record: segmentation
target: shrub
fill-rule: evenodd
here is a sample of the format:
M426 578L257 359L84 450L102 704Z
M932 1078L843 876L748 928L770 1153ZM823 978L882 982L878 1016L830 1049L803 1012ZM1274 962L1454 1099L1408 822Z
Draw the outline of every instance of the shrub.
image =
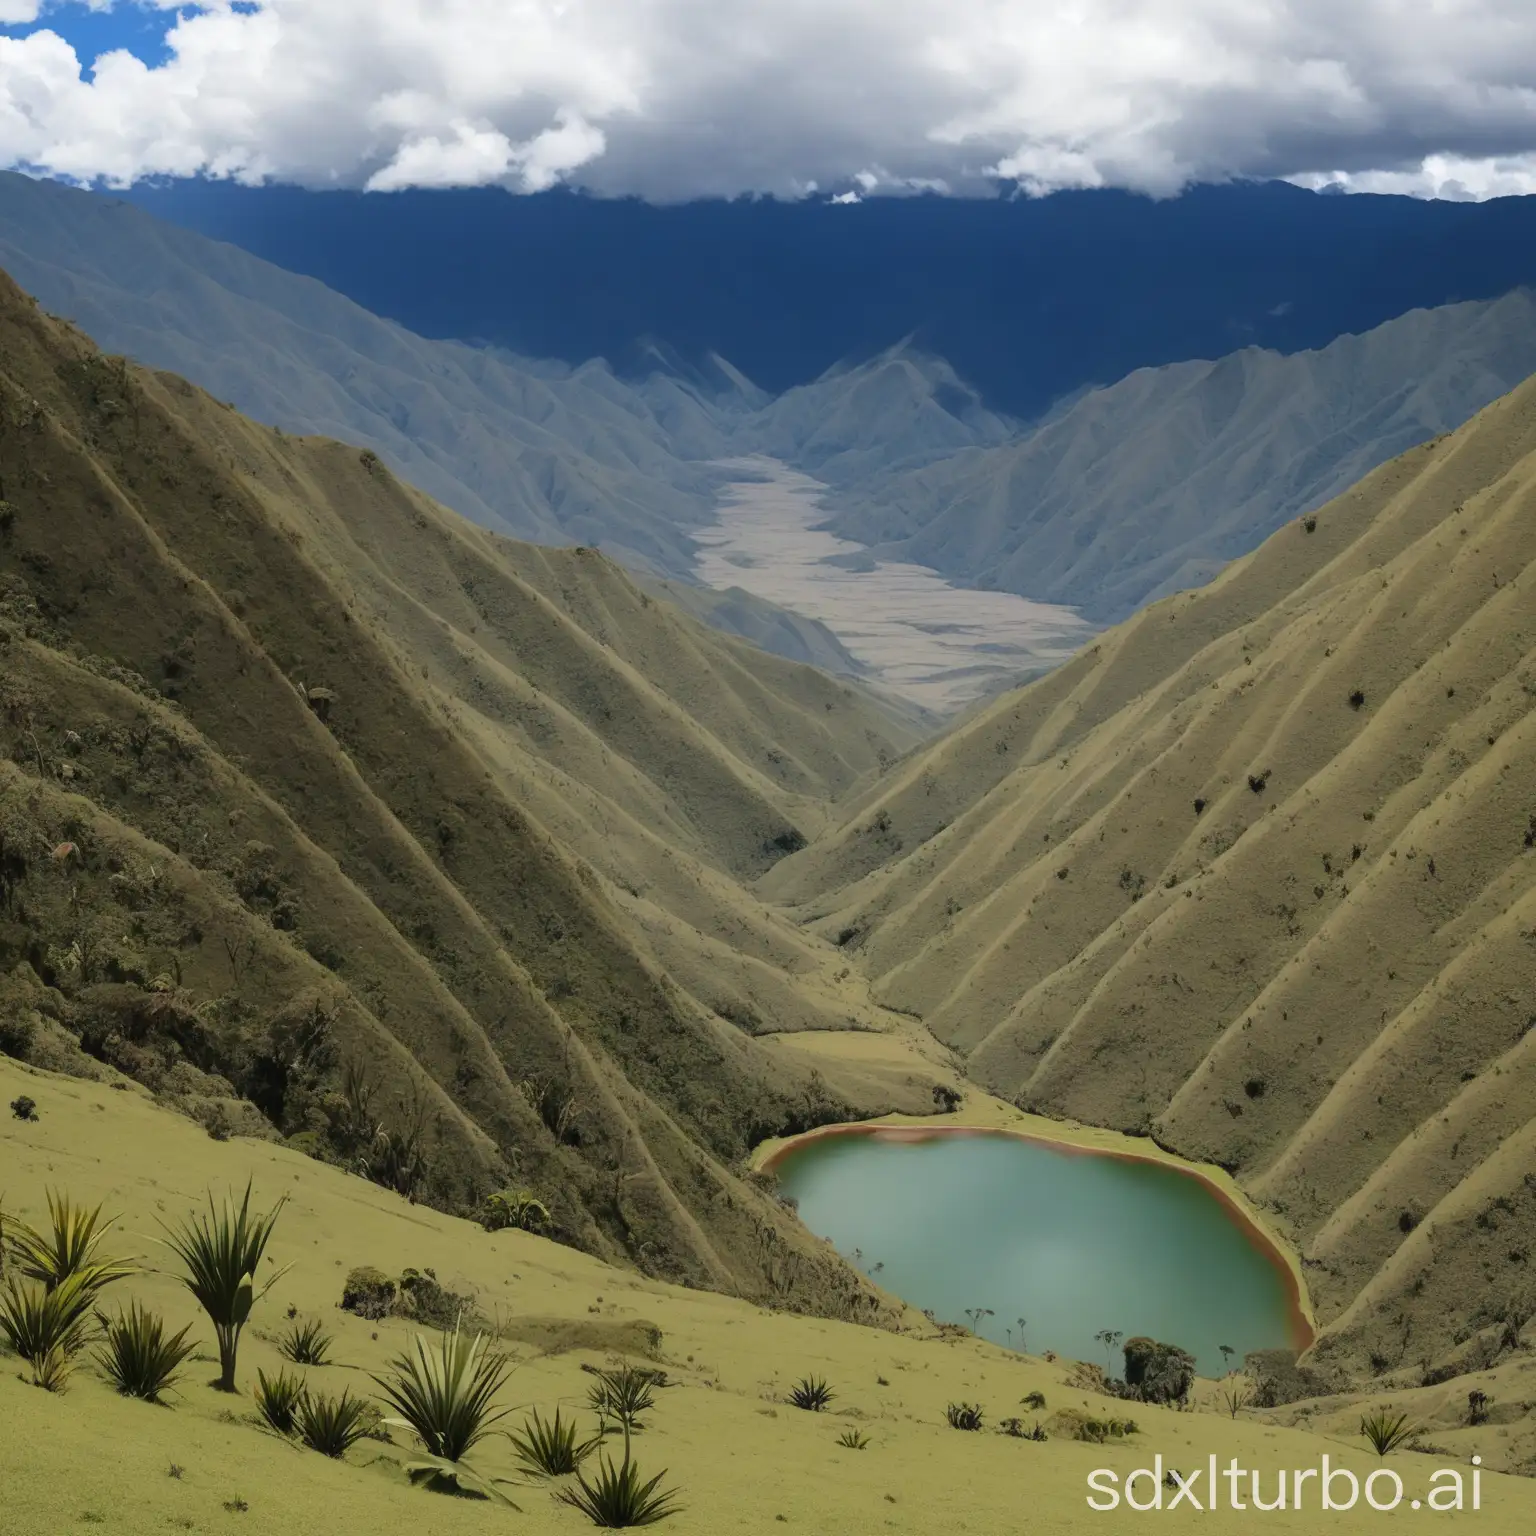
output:
M396 1283L379 1270L368 1265L351 1270L345 1279L340 1307L361 1317L376 1321L388 1316L394 1304L397 1293Z
M839 1437L837 1443L840 1447L857 1450L862 1450L868 1448L870 1441L866 1435L855 1429L846 1429Z
M322 1366L329 1364L328 1353L333 1340L315 1319L302 1324L296 1323L277 1340L278 1352L286 1359L296 1364Z
M788 1401L792 1405L807 1411L822 1411L836 1395L822 1377L806 1376L789 1393Z
M654 1407L652 1389L656 1374L645 1369L627 1365L620 1369L602 1371L589 1391L589 1403L606 1427L608 1420L616 1421L630 1433L644 1428L638 1416Z
M411 1430L421 1442L426 1453L405 1465L411 1479L439 1478L474 1489L505 1504L512 1502L493 1485L499 1480L485 1478L462 1459L511 1409L494 1409L492 1401L512 1371L512 1363L503 1355L488 1352L484 1335L466 1336L456 1327L434 1346L418 1333L410 1350L391 1361L391 1375L373 1378L398 1417L383 1420Z
M557 1495L561 1501L581 1511L596 1525L603 1528L627 1528L654 1524L678 1512L678 1490L663 1490L660 1486L666 1474L665 1469L644 1483L631 1456L629 1437L626 1429L622 1464L616 1467L610 1458L603 1456L597 1477L590 1483L581 1469L576 1472L577 1487L561 1489Z
M1126 1341L1123 1347L1125 1366L1125 1381L1131 1395L1142 1401L1165 1405L1186 1400L1195 1378L1195 1361L1188 1352L1176 1346L1160 1343L1144 1336L1138 1336Z
M195 1347L187 1338L190 1325L173 1335L167 1335L160 1317L144 1309L135 1301L127 1310L105 1324L105 1347L99 1359L106 1375L120 1394L156 1403L175 1380L178 1369Z
M1384 1409L1362 1416L1360 1423L1360 1432L1369 1442L1378 1455L1384 1457L1417 1434L1417 1427L1411 1424L1406 1413L1392 1415Z
M951 1428L968 1431L978 1431L982 1429L984 1416L983 1411L979 1405L963 1402L951 1402L946 1409L946 1421Z
M26 1095L21 1095L9 1102L9 1107L14 1117L19 1120L36 1122L39 1118L35 1101Z
M34 1042L36 1027L33 1019L14 1015L0 1020L0 1053L21 1060L27 1060Z
M488 1196L478 1219L487 1233L511 1228L536 1233L545 1231L551 1223L551 1214L542 1201L526 1190L504 1190Z
M281 1270L256 1289L256 1273L286 1196L264 1216L253 1216L250 1210L251 1185L249 1181L238 1211L227 1197L220 1211L209 1194L209 1213L188 1218L179 1228L167 1228L167 1243L187 1269L182 1281L207 1312L215 1328L220 1360L219 1389L234 1392L238 1339L254 1305L287 1270Z
M1044 1393L1039 1391L1032 1391L1021 1400L1021 1405L1036 1411L1044 1410L1046 1406L1046 1398Z
M1481 1425L1487 1421L1491 1400L1485 1392L1475 1389L1468 1393L1468 1411L1467 1422L1469 1426Z
M300 1376L281 1371L272 1379L258 1367L258 1385L254 1395L258 1410L265 1422L279 1433L286 1436L294 1433L296 1428L296 1411L305 1393L305 1384Z
M572 1474L600 1443L602 1436L580 1441L575 1420L564 1421L558 1408L552 1421L543 1420L536 1408L525 1422L522 1433L513 1432L509 1436L522 1464L535 1474L552 1477Z
M339 1398L301 1393L293 1408L294 1423L301 1441L310 1448L333 1458L341 1458L350 1447L367 1434L369 1428L368 1403L344 1390Z
M1363 691L1357 688L1350 693L1348 701L1350 705L1353 709L1359 710L1365 702L1365 695Z

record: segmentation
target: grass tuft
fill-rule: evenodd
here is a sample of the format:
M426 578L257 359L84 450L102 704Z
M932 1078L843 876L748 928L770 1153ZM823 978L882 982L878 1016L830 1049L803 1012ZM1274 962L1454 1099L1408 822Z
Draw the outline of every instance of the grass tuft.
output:
M302 1378L282 1370L271 1379L258 1367L258 1386L254 1394L257 1407L264 1421L281 1435L288 1436L296 1432L296 1412L306 1389Z
M790 1391L788 1401L792 1405L807 1411L822 1411L836 1395L829 1387L825 1379L813 1376L806 1376Z
M294 1422L300 1439L307 1447L334 1458L341 1458L351 1446L366 1435L370 1426L368 1402L344 1390L339 1398L302 1392L294 1408Z
M623 1462L617 1466L606 1454L600 1457L600 1469L590 1482L581 1470L576 1471L577 1486L561 1489L555 1497L582 1512L597 1526L603 1528L626 1528L650 1525L679 1512L679 1490L660 1488L666 1469L644 1482L630 1452L629 1433L625 1430Z
M167 1335L161 1318L134 1302L114 1319L105 1320L105 1346L99 1359L105 1373L120 1394L155 1403L161 1402L161 1394L173 1385L179 1368L195 1347L187 1338L191 1325L172 1335Z
M979 1405L965 1402L951 1402L946 1409L946 1421L951 1428L968 1431L980 1431L983 1426L983 1411Z
M870 1441L867 1435L855 1429L847 1429L842 1432L837 1441L838 1446L849 1449L863 1450L869 1447Z
M564 1421L558 1407L552 1420L544 1421L536 1408L525 1422L522 1433L512 1432L509 1436L521 1463L530 1471L538 1475L552 1477L568 1475L576 1472L581 1464L601 1443L601 1436L580 1441L575 1420Z
M329 1351L333 1341L332 1336L326 1334L318 1321L311 1320L302 1324L296 1323L282 1334L277 1341L278 1352L286 1359L296 1364L315 1366L329 1365Z

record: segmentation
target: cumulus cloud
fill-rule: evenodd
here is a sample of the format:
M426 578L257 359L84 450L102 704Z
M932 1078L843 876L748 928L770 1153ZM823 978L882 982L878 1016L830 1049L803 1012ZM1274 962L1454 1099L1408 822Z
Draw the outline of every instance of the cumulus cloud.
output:
M141 176L198 174L375 188L495 184L532 191L563 182L659 199L752 192L799 195L816 188L847 201L890 192L977 190L1002 178L1033 194L1065 187L1121 186L1164 196L1196 180L1281 176L1309 185L1475 198L1536 190L1536 10L1529 0L888 0L213 0L177 10L164 63L150 68L126 53L79 59L50 0L0 0L0 22L41 24L22 38L0 38L0 161L54 175L123 184Z

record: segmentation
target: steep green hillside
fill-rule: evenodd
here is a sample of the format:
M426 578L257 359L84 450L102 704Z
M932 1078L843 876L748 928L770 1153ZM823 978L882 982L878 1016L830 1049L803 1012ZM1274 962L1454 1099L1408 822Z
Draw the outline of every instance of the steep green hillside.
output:
M1536 948L1536 381L1495 402L1459 431L1399 457L1311 516L1291 523L1205 588L1163 600L1101 637L1055 673L1000 700L851 798L842 826L767 873L759 889L798 908L873 978L885 1004L917 1015L986 1085L1035 1109L1155 1135L1186 1155L1232 1169L1300 1247L1324 1332L1313 1353L1320 1365L1365 1372L1452 1370L1499 1356L1536 1306L1530 1267L1536 1236L1536 1030L1532 1030Z
M645 594L595 552L519 546L443 511L358 449L259 428L181 381L107 358L8 284L0 296L0 655L1 982L4 1015L45 1065L125 1071L215 1125L278 1135L460 1209L513 1178L540 1191L568 1239L678 1279L769 1295L765 1246L814 1247L783 1210L731 1171L755 1140L787 1126L898 1104L886 1091L851 1106L754 1036L879 1017L835 951L757 903L739 885L817 832L830 799L915 739L908 723L857 689L715 634ZM824 1257L805 1267L800 1303L842 1308L860 1282Z

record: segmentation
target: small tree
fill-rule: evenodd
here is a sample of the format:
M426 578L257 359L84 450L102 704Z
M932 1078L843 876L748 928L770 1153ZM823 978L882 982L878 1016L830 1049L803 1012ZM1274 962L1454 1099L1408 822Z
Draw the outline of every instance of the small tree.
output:
M227 1196L222 1209L216 1208L210 1191L208 1214L190 1217L178 1228L166 1227L166 1244L179 1256L187 1271L181 1280L211 1318L217 1339L220 1363L219 1390L234 1392L238 1339L254 1305L286 1271L286 1266L257 1289L256 1273L286 1196L263 1217L250 1213L251 1186L249 1181L238 1210Z
M1106 1374L1113 1378L1112 1359L1113 1350L1119 1345L1124 1333L1118 1330L1104 1329L1094 1335L1095 1339L1106 1349Z

